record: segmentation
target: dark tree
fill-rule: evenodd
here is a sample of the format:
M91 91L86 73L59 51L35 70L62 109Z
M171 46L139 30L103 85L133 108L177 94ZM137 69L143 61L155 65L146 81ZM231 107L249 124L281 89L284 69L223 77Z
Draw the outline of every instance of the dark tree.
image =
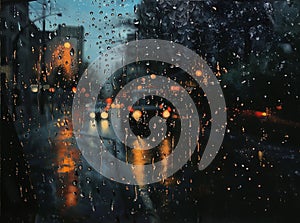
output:
M264 1L223 1L219 0L201 1L173 1L169 0L159 1L149 0L151 1L144 1L139 5L137 9L139 38L158 38L167 40L171 40L184 45L194 50L207 60L214 68L218 60L223 66L230 66L236 61L244 61L248 62L250 54L262 52L272 39L272 29L273 27L271 14L272 10L271 4Z

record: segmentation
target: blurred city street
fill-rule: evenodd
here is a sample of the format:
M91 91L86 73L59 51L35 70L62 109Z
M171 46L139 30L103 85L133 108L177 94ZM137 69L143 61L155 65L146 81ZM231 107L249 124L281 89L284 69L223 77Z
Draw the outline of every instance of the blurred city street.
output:
M0 4L1 120L0 157L1 195L0 212L1 222L14 223L113 223L162 223L166 222L195 223L278 223L299 221L300 187L300 65L300 1L231 1L215 0L199 1L147 0L59 0L2 0Z
M20 126L15 129L22 130L18 134L31 170L30 176L34 187L38 204L36 222L92 222L96 221L107 222L171 222L179 220L183 222L239 222L243 219L248 219L248 222L281 221L277 219L292 219L297 213L299 174L298 166L300 161L299 152L294 145L286 146L264 142L249 134L238 135L234 131L226 136L223 146L217 158L206 171L198 171L195 161L190 162L180 171L163 182L146 187L150 195L151 210L145 199L143 192L145 188L117 183L103 177L89 166L77 147L73 133L71 118L69 111L70 107L66 107L61 111L56 110L51 114L49 106L46 106L45 114L40 115L37 108L33 106L31 111L36 113L36 119L23 123L21 115L26 115L22 107L18 107L18 113L16 124ZM102 139L107 143L113 145L116 139L114 135L110 134L107 126L100 125L101 119L99 124L99 132L106 132ZM97 125L96 121L91 123L92 131L96 131ZM123 150L120 145L113 148L117 150ZM144 157L140 162L148 159ZM177 202L169 202L173 199ZM140 159L137 154L136 159Z

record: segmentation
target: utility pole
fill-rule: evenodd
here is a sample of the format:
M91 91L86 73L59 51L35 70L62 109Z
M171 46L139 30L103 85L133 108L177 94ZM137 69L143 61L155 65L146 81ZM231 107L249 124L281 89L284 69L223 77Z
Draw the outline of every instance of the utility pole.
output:
M44 112L45 103L47 102L47 96L44 88L42 87L46 84L47 80L47 76L45 59L46 45L46 35L45 37L46 31L46 10L47 6L46 4L46 0L44 0L42 6L42 19L43 17L42 24L42 34L41 38L42 42L41 59L41 71L39 79L39 101L38 99L39 106L39 110L42 115Z
M46 14L46 10L47 6L46 4L46 0L44 0L43 3L42 8L43 6L42 13L42 18L43 16L42 25L42 54L41 58L42 66L42 82L44 79L44 74L46 77L46 72L45 59L46 43L45 33L46 31L46 18L45 20Z

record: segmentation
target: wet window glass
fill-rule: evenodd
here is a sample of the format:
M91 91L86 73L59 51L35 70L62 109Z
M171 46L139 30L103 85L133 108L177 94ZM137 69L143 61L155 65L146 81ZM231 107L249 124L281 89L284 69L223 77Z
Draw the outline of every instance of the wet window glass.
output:
M300 110L299 92L300 3L295 0L225 1L217 0L1 0L1 217L4 222L246 222L293 222L299 219L300 156L299 152Z

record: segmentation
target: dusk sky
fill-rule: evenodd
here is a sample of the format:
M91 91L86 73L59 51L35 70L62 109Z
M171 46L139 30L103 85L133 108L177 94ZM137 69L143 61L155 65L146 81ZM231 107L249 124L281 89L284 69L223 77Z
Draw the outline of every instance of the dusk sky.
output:
M90 62L96 59L100 54L100 52L104 52L108 49L106 48L115 46L121 43L120 40L125 40L127 34L131 28L122 25L122 21L134 18L134 5L140 2L140 0L116 0L112 1L102 0L92 0L88 1L80 0L62 0L56 1L55 0L47 4L46 15L59 13L63 13L61 17L55 16L48 16L46 20L46 30L56 30L59 24L64 24L68 26L84 26L85 34L84 57ZM42 16L42 5L43 1L41 0L35 2L31 2L29 7L30 13L30 17L32 20L37 19ZM41 28L42 20L41 20L34 23ZM110 39L114 38L115 44L111 44Z

